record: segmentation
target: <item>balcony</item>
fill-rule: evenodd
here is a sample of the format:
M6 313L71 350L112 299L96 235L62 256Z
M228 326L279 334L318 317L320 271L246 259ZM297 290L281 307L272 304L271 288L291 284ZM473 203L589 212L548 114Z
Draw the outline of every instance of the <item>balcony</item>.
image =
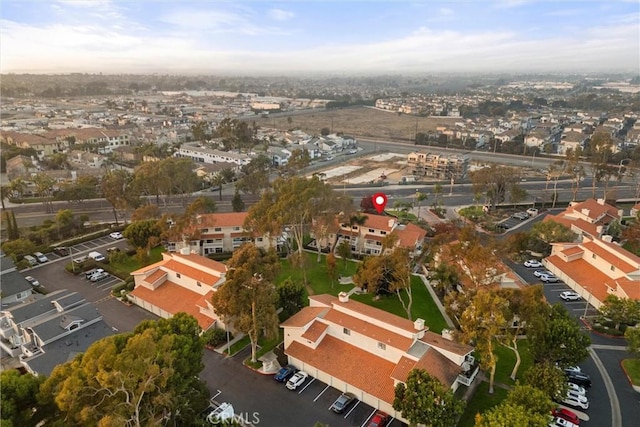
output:
M471 385L479 372L479 365L473 356L469 355L465 358L465 361L462 366L464 372L458 376L457 381L462 384L467 386Z

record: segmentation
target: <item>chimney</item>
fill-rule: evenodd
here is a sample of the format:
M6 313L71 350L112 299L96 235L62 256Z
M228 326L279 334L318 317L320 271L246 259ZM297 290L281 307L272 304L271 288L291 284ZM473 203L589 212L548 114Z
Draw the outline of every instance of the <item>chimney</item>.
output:
M425 320L420 318L419 318L414 321L414 329L418 331L423 331L421 330L425 329Z
M610 235L604 235L601 237L602 241L609 243L612 243L612 236Z
M343 303L348 303L349 299L349 297L348 293L344 292L340 292L338 295L339 301Z
M448 340L451 341L453 340L453 335L451 330L447 329L442 329L442 330L441 334L443 338Z
M600 205L604 205L605 203L605 199L597 199L597 203Z

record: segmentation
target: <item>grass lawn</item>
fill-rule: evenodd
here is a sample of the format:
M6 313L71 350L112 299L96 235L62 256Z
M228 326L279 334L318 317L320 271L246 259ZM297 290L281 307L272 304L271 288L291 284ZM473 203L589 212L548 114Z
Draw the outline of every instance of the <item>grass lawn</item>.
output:
M507 385L515 385L515 381L511 380L510 376L516 361L515 353L512 350L500 345L496 348L496 352L498 360L496 367L495 382L500 382ZM521 363L516 375L517 379L522 380L524 373L533 365L533 360L529 348L529 344L528 340L524 339L518 341L518 347L521 358Z
M129 275L131 272L143 267L137 260L135 255L127 258L125 262L117 263L113 262L109 264L111 270L117 273L121 274L125 277ZM160 261L162 257L161 253L164 252L164 247L160 246L152 249L150 256L150 261L148 265Z
M420 277L412 276L412 283L413 301L411 310L413 319L423 318L430 331L439 333L447 326L445 321L422 281ZM354 294L350 298L371 306L379 308L402 317L407 318L406 313L401 303L396 295L389 296L380 298L379 300L375 300L373 295L367 294L358 295Z
M265 354L270 351L283 342L284 338L284 329L279 328L278 334L274 339L268 340L264 337L261 337L258 341L258 348L256 354L256 358L258 359ZM244 362L244 363L257 369L261 367L263 363L258 360L255 364L251 362L251 355Z
M337 278L332 285L327 270L326 259L326 255L322 254L320 262L317 262L317 254L313 253L305 252L307 269L306 273L308 284L307 291L314 294L329 294L337 296L339 292L351 290L354 285L339 285ZM299 267L291 265L289 259L281 260L281 267L278 275L276 278L276 283L280 283L289 277L293 280L299 282L303 282L303 272ZM336 269L338 275L345 276L352 276L355 272L359 264L353 261L347 261L345 266L343 259L337 259Z
M622 363L625 370L630 377L633 385L640 386L640 359L636 358L632 359L625 359Z
M231 355L234 355L245 348L248 345L250 345L250 339L248 335L245 335L245 336L238 340L238 341L231 345ZM224 353L228 354L228 351Z
M468 403L466 408L458 424L458 427L473 427L475 424L475 415L478 413L482 413L499 404L507 395L508 391L502 388L494 386L494 393L489 395L489 386L488 382L482 382L478 387L472 399Z

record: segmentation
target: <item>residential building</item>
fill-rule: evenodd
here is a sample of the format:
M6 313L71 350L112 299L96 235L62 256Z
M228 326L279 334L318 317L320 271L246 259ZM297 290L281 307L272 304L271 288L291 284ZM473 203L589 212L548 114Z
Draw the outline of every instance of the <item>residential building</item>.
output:
M13 180L17 178L27 179L31 177L31 173L36 173L37 169L34 165L34 161L30 157L23 155L18 155L6 160L6 168L7 176L9 180Z
M429 331L423 319L418 319L414 322L353 300L345 292L336 297L327 294L309 296L310 305L281 324L284 331L284 350L290 364L340 391L353 393L356 398L405 422L401 414L393 409L394 391L397 384L406 382L411 369L423 369L442 383L446 389L457 390L460 384L470 386L479 370L471 353L472 347L451 341L447 330L442 335Z
M557 243L552 245L552 252L550 256L543 260L545 267L566 283L570 287L598 310L608 295L615 295L622 298L640 299L640 258L610 240L606 235L603 239L585 236L581 243Z
M173 155L176 157L184 157L192 159L194 162L205 163L230 163L242 166L247 164L252 160L248 155L227 151L223 151L206 147L203 143L194 142L182 144L179 150Z
M410 167L413 167L413 175L427 176L439 179L450 179L459 180L466 177L469 161L469 157L464 155L452 154L446 155L442 154L430 153L413 152L408 155L407 159Z
M23 303L4 309L0 313L0 348L7 354L14 357L18 356L21 364L32 374L50 375L56 365L72 360L77 354L84 352L93 342L113 334L113 330L105 324L95 306L84 299L80 294L66 290L58 290L43 296L33 296Z
M572 202L566 210L556 215L547 215L543 221L554 221L564 225L580 237L584 236L592 238L599 238L606 234L609 224L614 221L619 221L623 214L621 210L605 203L604 199L588 199L582 202Z
M6 256L0 256L0 263L1 268L0 275L0 300L3 308L8 307L16 303L21 302L29 298L32 294L32 286L18 271L12 259Z
M393 235L395 238L395 246L409 249L411 253L416 254L420 252L422 248L426 234L425 230L411 223L404 225L399 223L397 219L393 217L380 215L367 214L365 222L361 225L355 224L340 224L337 232L329 235L327 239L320 241L321 247L325 248L329 246L337 247L344 241L349 243L352 253L363 255L380 255L382 252L382 243L386 236Z
M214 310L211 301L212 294L225 280L227 268L224 264L190 252L188 248L184 248L178 253L162 253L163 259L155 263L132 272L134 278L135 288L128 296L129 300L135 304L163 318L169 318L180 311L190 314L196 319L203 330L211 328L218 322L224 327Z
M277 238L264 235L260 236L254 235L243 227L248 214L244 212L232 212L230 213L215 213L198 215L193 223L185 231L185 235L193 236L188 243L189 251L204 256L216 253L228 253L232 252L245 243L250 242L263 249L276 248L278 243ZM167 250L171 252L178 251L187 246L186 242L179 241L167 243Z

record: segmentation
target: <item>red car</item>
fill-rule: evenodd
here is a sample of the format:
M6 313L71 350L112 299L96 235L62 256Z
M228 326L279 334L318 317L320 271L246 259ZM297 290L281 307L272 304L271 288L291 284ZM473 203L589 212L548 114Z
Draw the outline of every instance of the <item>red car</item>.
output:
M570 410L565 408L557 408L552 411L552 415L555 417L558 417L571 422L577 425L579 425L580 420L576 414Z
M387 414L381 411L378 411L371 419L367 427L385 427L389 417Z

